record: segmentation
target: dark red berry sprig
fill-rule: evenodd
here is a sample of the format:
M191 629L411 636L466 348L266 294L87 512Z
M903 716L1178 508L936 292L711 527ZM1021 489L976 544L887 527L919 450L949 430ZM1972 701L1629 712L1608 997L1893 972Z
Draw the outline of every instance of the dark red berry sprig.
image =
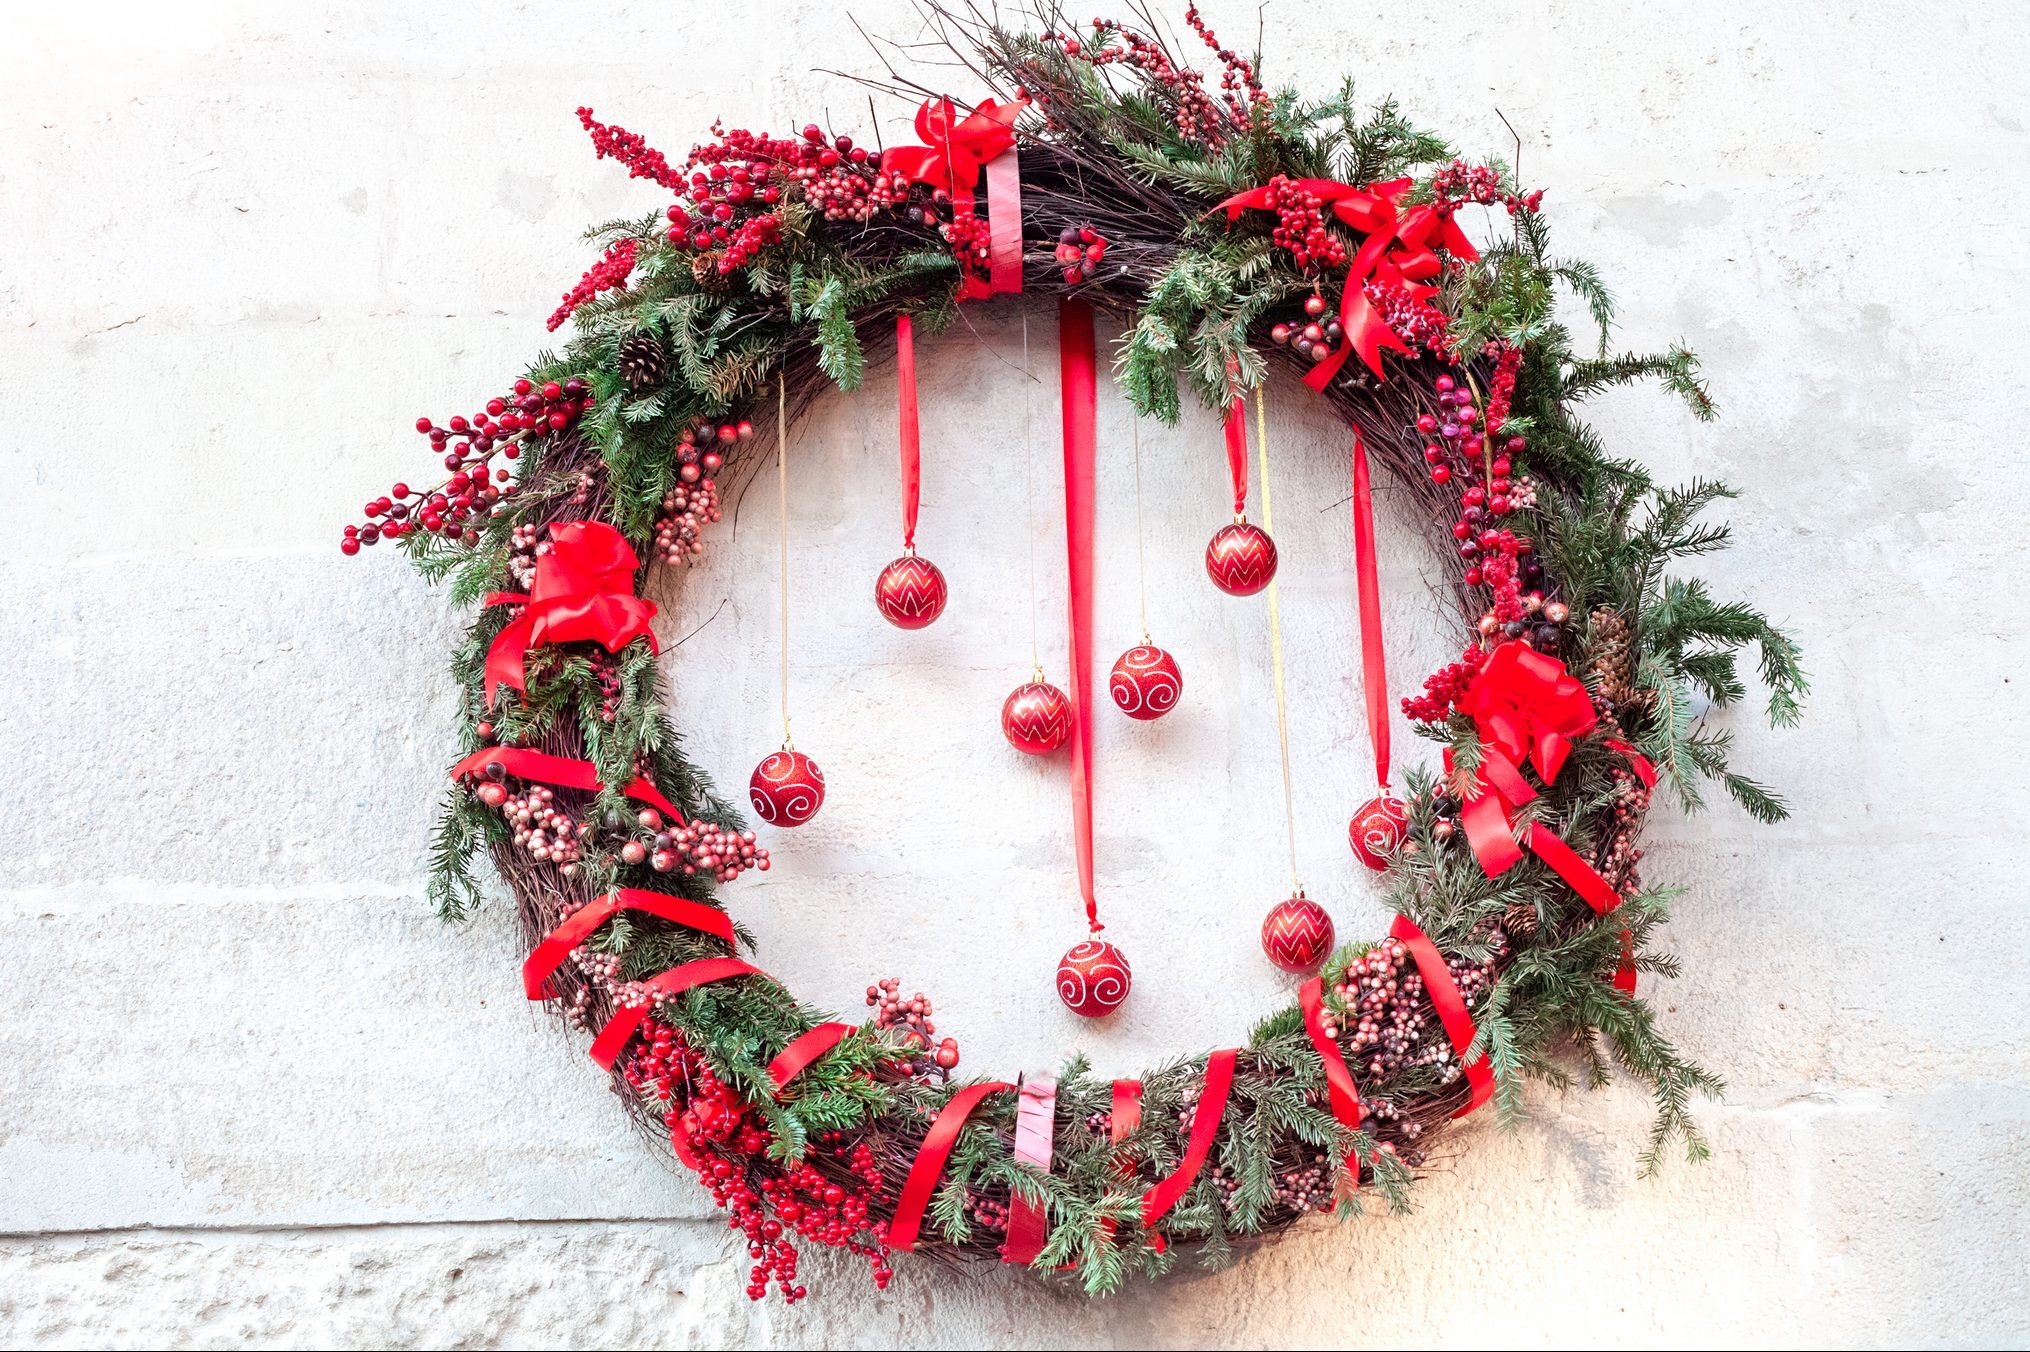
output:
M1043 32L1038 40L1056 46L1065 56L1096 68L1119 63L1137 70L1147 91L1158 104L1167 104L1181 138L1215 149L1247 126L1247 116L1235 116L1204 90L1202 73L1175 64L1159 42L1114 21L1097 17L1092 23L1091 41L1083 41L1074 33Z
M1449 356L1451 339L1448 316L1429 301L1415 296L1400 283L1368 280L1362 290L1372 306L1394 333L1413 349L1422 348L1436 356Z
M1212 30L1203 20L1197 7L1194 3L1186 11L1186 22L1223 65L1221 84L1223 101L1236 121L1245 125L1264 112L1269 101L1252 63L1221 44Z
M422 530L467 544L478 542L477 524L500 510L501 501L516 491L508 469L491 463L496 455L510 461L519 458L524 441L562 433L575 424L595 398L583 380L574 377L562 382L550 381L539 387L527 378L517 379L510 394L492 399L473 417L454 416L441 428L427 417L417 419L416 430L427 437L450 475L434 489L416 491L405 483L395 483L387 494L365 504L365 523L345 526L341 551L350 556L384 538L398 538Z
M1502 187L1498 172L1488 165L1472 165L1455 158L1447 167L1433 176L1431 187L1435 204L1448 211L1468 202L1484 206L1501 205L1511 214L1538 211L1544 193L1541 189L1525 194L1518 194Z
M991 260L991 232L988 222L971 211L955 215L940 227L940 233L950 247L952 255L966 274L978 278L987 277Z
M1287 176L1278 174L1266 185L1269 199L1266 205L1277 213L1277 223L1270 234L1274 243L1289 252L1300 268L1338 269L1345 266L1348 258L1343 241L1326 228L1322 199Z
M1066 226L1061 232L1054 256L1063 269L1063 275L1067 285L1078 285L1090 279L1104 258L1109 242L1090 227L1074 227Z
M563 297L559 307L548 319L546 326L549 331L554 331L563 325L577 309L603 291L623 286L633 271L637 256L638 242L631 236L614 241L599 259Z
M682 190L683 176L670 165L663 154L649 146L643 137L616 126L610 127L595 121L592 108L582 106L576 111L581 124L591 137L597 158L615 158L627 166L631 177L649 179L674 192Z
M1451 715L1458 699L1462 696L1487 657L1486 652L1476 644L1465 649L1459 661L1447 665L1424 678L1422 695L1402 698L1401 706L1406 716L1414 721L1436 724L1445 722Z

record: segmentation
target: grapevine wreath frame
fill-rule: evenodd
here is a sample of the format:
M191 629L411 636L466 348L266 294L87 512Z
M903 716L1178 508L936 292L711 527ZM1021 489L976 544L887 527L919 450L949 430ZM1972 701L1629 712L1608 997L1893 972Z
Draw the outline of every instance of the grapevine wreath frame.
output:
M861 1254L885 1287L894 1250L1011 1260L1102 1294L1196 1250L1210 1262L1313 1211L1358 1212L1366 1195L1402 1208L1408 1184L1452 1120L1489 1100L1503 1119L1522 1113L1524 1081L1604 1083L1613 1063L1651 1089L1658 1110L1644 1168L1673 1143L1704 1156L1689 1101L1719 1084L1669 1045L1633 977L1677 970L1657 943L1674 889L1642 886L1635 843L1657 782L1693 809L1712 780L1762 820L1784 815L1778 798L1728 767L1729 734L1703 716L1745 696L1736 656L1754 648L1772 722L1793 722L1805 684L1795 647L1758 612L1664 569L1726 544L1728 528L1696 520L1724 486L1658 487L1637 463L1610 456L1572 408L1602 387L1656 377L1704 420L1714 412L1691 354L1611 355L1611 298L1591 265L1552 256L1538 202L1499 163L1465 164L1386 101L1363 112L1348 86L1322 103L1264 90L1253 61L1220 46L1193 8L1185 19L1219 64L1218 92L1182 62L1155 17L1078 27L1046 8L1031 33L933 2L923 16L947 54L994 94L967 116L894 69L872 86L925 101L918 146L871 153L817 126L782 140L719 130L679 168L637 136L579 111L598 151L677 197L665 212L593 230L605 252L550 321L573 335L473 418L418 422L450 473L436 490L397 486L344 535L347 554L388 537L478 616L454 656L462 750L435 843L430 893L446 918L464 917L482 897L473 861L488 854L511 891L530 952L526 989L589 1030L627 1105L729 1209L755 1260L748 1294L798 1297L797 1238ZM668 716L643 587L648 567L697 553L724 484L767 464L757 453L827 388L852 389L899 324L936 332L967 298L1019 288L1118 320L1117 378L1140 413L1176 421L1186 392L1227 414L1276 367L1297 371L1356 433L1356 486L1365 494L1363 451L1457 549L1452 591L1471 646L1403 706L1446 754L1441 774L1408 773L1399 818L1369 841L1399 920L1387 940L1345 947L1238 1048L1180 1059L1132 1081L1101 1081L1075 1056L1050 1086L952 1081L955 1046L885 983L866 1026L837 1024L734 955L744 943L713 888L768 856L684 752ZM1019 168L1019 214L995 196L992 165ZM1474 216L1495 238L1476 249L1458 223ZM1559 318L1576 301L1598 346Z

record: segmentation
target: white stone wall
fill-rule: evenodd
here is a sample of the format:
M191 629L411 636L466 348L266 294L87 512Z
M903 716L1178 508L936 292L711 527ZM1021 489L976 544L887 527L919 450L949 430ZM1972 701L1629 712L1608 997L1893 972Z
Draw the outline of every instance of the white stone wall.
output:
M1736 482L1738 547L1709 570L1794 626L1817 682L1809 723L1788 735L1736 718L1742 766L1791 793L1796 819L1763 829L1730 808L1660 821L1649 872L1689 884L1673 933L1688 975L1652 989L1671 1031L1730 1085L1702 1114L1716 1158L1639 1181L1640 1096L1539 1093L1523 1129L1468 1128L1406 1217L1306 1229L1233 1269L1093 1306L994 1271L948 1276L909 1264L884 1298L857 1272L813 1261L815 1298L792 1312L742 1299L744 1261L703 1199L627 1131L582 1050L522 1002L503 914L445 930L420 900L425 839L448 753L443 655L460 619L385 553L342 560L337 526L392 479L425 473L414 416L470 410L543 343L542 319L589 259L579 229L658 199L591 155L571 111L585 102L677 154L713 120L784 129L822 112L860 123L864 93L813 66L873 69L841 7L327 3L99 4L16 9L0 110L0 497L8 505L0 761L0 1341L8 1345L1052 1345L2010 1343L2030 1342L2030 1083L2021 1010L2030 990L2022 873L2024 669L2021 394L2030 13L2016 3L1277 5L1266 11L1270 77L1323 93L1346 71L1473 149L1507 152L1506 113L1565 250L1601 261L1625 304L1628 346L1687 339L1704 355L1725 419L1699 427L1652 392L1613 397L1597 413L1610 442L1671 472ZM1263 609L1211 595L1194 556L1220 515L1220 452L1208 420L1146 433L1151 624L1185 665L1186 706L1161 725L1100 724L1099 851L1107 915L1137 967L1135 1000L1114 1027L1076 1026L1049 990L1053 957L1077 933L1060 765L1019 762L997 739L998 700L1027 671L1027 542L1017 310L986 307L926 352L924 548L952 577L949 617L913 637L880 625L864 593L896 543L890 379L824 405L793 445L798 740L832 775L825 814L731 894L774 972L841 1008L885 972L930 991L976 1072L1044 1067L1078 1044L1109 1070L1233 1038L1287 988L1255 954L1254 926L1286 886ZM1348 935L1374 931L1384 914L1341 826L1363 786L1340 435L1286 388L1273 401L1302 872ZM764 493L713 535L708 563L664 596L670 638L726 607L668 663L701 763L733 785L772 741L773 527ZM1123 406L1105 398L1101 648L1134 638L1132 498ZM1421 539L1392 520L1384 569L1400 688L1449 648ZM1047 311L1038 309L1038 550L1046 662L1063 654ZM915 36L901 0L851 5L869 31ZM1237 44L1253 36L1252 5L1207 6Z

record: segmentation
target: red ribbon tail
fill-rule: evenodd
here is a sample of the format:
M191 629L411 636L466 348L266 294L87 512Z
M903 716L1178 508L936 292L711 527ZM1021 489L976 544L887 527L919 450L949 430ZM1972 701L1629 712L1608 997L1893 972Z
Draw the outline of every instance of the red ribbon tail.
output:
M1071 759L1074 840L1078 881L1092 932L1100 931L1095 893L1092 827L1092 712L1091 689L1096 473L1096 430L1097 364L1093 313L1085 301L1068 297L1060 302L1061 391L1070 635L1071 679L1068 693L1074 722Z
M1245 399L1237 395L1231 403L1224 418L1223 431L1233 495L1233 510L1237 516L1245 512L1248 486L1247 437L1245 418Z
M1588 864L1562 839L1538 821L1531 824L1528 839L1530 849L1572 887L1598 913L1604 915L1617 908L1622 902L1621 896L1606 879Z
M1378 783L1385 791L1390 779L1391 757L1388 694L1378 575L1378 565L1368 457L1358 430L1354 434L1352 461L1353 489L1352 510L1365 706Z
M898 414L902 505L905 549L913 549L920 494L920 432L918 410L916 367L911 316L905 313L897 315Z
M526 688L525 657L532 636L534 620L526 608L501 630L489 647L483 669L484 693L487 707L494 707L500 685L508 685L520 691Z

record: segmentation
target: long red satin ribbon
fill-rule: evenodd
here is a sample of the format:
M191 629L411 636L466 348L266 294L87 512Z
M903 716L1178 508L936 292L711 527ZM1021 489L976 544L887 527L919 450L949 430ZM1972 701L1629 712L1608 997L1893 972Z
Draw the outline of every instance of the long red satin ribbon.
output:
M1223 421L1223 430L1233 496L1233 511L1237 517L1245 513L1248 487L1247 435L1245 421L1245 399L1237 396L1230 405Z
M484 748L461 760L451 768L450 777L457 779L482 774L489 763L499 763L507 773L523 779L559 787L598 792L602 788L593 762L557 756L525 748L496 746ZM675 824L684 825L684 815L646 778L638 776L622 790L629 797L658 808Z
M1092 823L1092 613L1095 595L1094 531L1095 527L1097 358L1093 311L1083 299L1067 298L1060 301L1060 372L1071 663L1069 698L1073 720L1071 776L1075 854L1078 880L1092 933L1101 931L1095 894Z
M905 548L913 550L920 496L920 439L915 352L912 317L904 312L896 317L901 489Z
M1321 1060L1328 1089L1330 1105L1337 1120L1351 1129L1359 1129L1363 1120L1363 1111L1350 1069L1336 1040L1326 1034L1322 1026L1323 1002L1323 979L1315 976L1300 986L1299 999L1307 1034ZM1353 1167L1357 1176L1358 1161Z
M695 961L664 972L644 983L660 997L671 997L700 985L744 975L765 975L756 968L737 958L722 957ZM596 1036L590 1051L591 1058L609 1070L629 1040L653 1009L655 1001L651 1000L647 1005L620 1007Z
M987 1082L966 1086L953 1094L932 1124L912 1164L886 1235L889 1248L904 1251L912 1250L920 1232L922 1218L944 1166L962 1128L978 1104L990 1094L1015 1090L1015 1086L1005 1082Z
M842 1022L824 1022L816 1025L789 1043L768 1065L766 1073L779 1095L797 1075L836 1046L855 1030L853 1026Z
M1355 429L1352 456L1352 517L1362 655L1364 698L1378 785L1385 791L1389 783L1391 763L1389 704L1378 575L1378 561L1368 458L1362 438Z
M1020 1088L1013 1154L1015 1159L1048 1174L1051 1168L1055 1117L1056 1082L1048 1077L1025 1079ZM1002 1254L1003 1262L1026 1265L1033 1262L1044 1246L1049 1228L1044 1208L1019 1194L1012 1199Z
M1490 1062L1485 1053L1470 1063L1464 1059L1477 1030L1464 1000L1442 956L1421 929L1407 915L1398 915L1390 931L1390 936L1402 942L1410 952L1444 1028L1462 1064L1470 1092L1469 1102L1453 1115L1461 1118L1481 1105L1491 1096L1494 1086Z
M987 189L990 258L989 293L1020 293L1023 288L1023 263L1019 153L1013 145L988 163L985 170Z
M1205 1085L1197 1105L1184 1157L1176 1170L1149 1190L1143 1201L1143 1226L1152 1227L1181 1199L1199 1174L1216 1138L1218 1126L1231 1091L1238 1053L1238 1049L1225 1049L1210 1053Z
M732 923L726 913L701 902L642 889L621 888L597 898L568 917L542 939L525 960L522 971L527 998L535 1002L556 998L556 993L546 987L547 979L590 935L620 910L637 910L715 936L730 947L736 941Z

